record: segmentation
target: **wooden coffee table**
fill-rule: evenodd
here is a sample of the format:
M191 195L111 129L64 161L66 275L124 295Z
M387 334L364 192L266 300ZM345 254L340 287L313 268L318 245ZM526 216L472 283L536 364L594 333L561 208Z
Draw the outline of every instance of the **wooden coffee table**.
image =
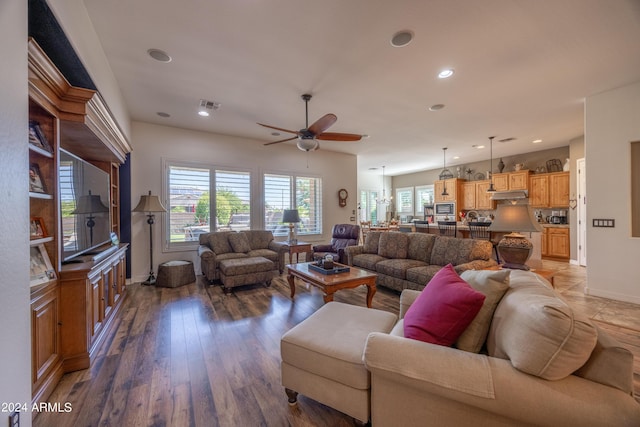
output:
M361 285L367 285L367 307L371 308L372 301L373 297L376 292L376 274L356 267L351 266L349 272L327 275L312 270L308 267L311 262L287 265L288 273L288 281L291 292L291 297L293 300L295 293L295 277L322 290L324 294L323 298L325 303L333 301L333 294L338 290L355 288ZM335 266L344 266L344 265L336 263Z

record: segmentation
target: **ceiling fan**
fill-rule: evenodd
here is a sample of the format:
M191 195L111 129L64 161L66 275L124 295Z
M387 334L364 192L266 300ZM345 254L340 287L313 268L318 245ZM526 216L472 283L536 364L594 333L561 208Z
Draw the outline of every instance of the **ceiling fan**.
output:
M313 151L319 148L318 140L339 141L349 142L352 141L358 141L362 139L362 135L357 134L324 132L337 121L337 115L330 113L325 115L309 126L308 109L308 103L312 96L309 94L304 94L300 97L305 101L306 123L306 127L298 131L289 130L260 123L256 124L272 129L294 134L295 136L276 141L266 143L263 145L270 145L293 140L298 138L297 146L300 150L307 151Z

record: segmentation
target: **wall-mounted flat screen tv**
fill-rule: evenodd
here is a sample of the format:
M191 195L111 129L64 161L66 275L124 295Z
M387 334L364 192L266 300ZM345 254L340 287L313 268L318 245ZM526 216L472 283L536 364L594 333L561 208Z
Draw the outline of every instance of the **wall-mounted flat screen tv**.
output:
M62 261L66 262L82 254L86 254L111 241L110 236L110 178L108 173L67 151L60 149L59 197L60 196L62 248Z

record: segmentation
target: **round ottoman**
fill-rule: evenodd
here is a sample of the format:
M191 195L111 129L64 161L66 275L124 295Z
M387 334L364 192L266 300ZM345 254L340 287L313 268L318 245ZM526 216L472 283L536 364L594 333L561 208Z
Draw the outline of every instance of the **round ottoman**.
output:
M191 261L178 260L174 261L170 261L159 264L158 274L155 285L161 287L177 287L192 283L196 280L193 263Z

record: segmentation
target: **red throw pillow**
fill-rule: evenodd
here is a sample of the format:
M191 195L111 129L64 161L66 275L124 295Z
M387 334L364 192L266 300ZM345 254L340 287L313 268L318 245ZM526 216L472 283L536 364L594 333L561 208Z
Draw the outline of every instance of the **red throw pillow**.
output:
M404 317L404 337L445 346L452 346L473 320L481 308L485 299L485 295L475 290L457 274L452 265L448 264L435 275L407 311Z

